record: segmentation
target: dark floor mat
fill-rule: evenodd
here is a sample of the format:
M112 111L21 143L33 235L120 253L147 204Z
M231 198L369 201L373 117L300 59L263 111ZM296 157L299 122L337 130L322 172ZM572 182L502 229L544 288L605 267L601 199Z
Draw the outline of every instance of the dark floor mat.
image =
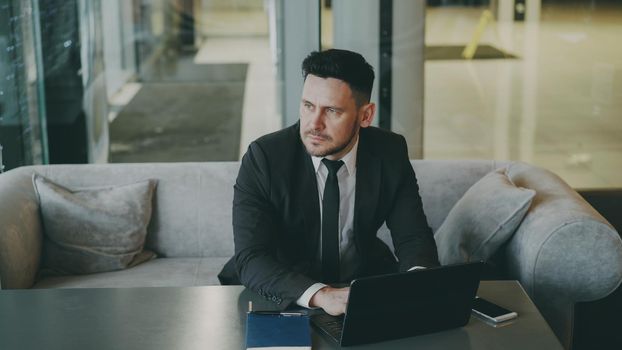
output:
M111 145L110 162L168 162L191 161L223 161L238 160L241 129L242 108L245 81L234 82L188 83L146 83L128 105L124 107L110 127Z
M141 68L140 79L143 82L206 82L245 81L247 70L247 64L243 63L212 64L198 64L194 63L194 56L169 56L163 55L158 59L151 63Z
M425 60L464 60L462 53L465 48L463 45L439 45L437 46L426 46L425 51ZM489 45L479 45L476 50L473 59L516 59L518 57Z

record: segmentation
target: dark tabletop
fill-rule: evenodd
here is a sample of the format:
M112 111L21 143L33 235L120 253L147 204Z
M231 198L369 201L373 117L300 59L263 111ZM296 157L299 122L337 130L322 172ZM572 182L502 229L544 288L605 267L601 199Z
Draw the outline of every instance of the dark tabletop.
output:
M245 321L248 302L252 300L255 311L270 309L274 307L254 293L237 286L208 286L198 287L132 288L9 290L0 290L0 349L134 349L174 349L179 350L202 349L244 349ZM428 349L562 349L560 344L536 308L516 281L483 281L478 295L519 313L519 316L514 322L502 327L493 327L472 316L466 327L427 335L357 347L348 349L413 349L417 347ZM313 349L339 348L322 335L313 331Z

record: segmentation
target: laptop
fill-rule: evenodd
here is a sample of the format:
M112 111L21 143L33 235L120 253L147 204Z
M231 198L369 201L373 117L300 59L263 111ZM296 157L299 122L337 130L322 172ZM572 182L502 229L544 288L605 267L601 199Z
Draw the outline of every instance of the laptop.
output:
M322 313L311 316L311 323L331 339L342 346L346 346L370 343L413 336L461 327L467 324L471 314L471 310L479 285L483 264L482 262L443 266L407 272L354 279L351 284L348 303L345 314L337 317Z

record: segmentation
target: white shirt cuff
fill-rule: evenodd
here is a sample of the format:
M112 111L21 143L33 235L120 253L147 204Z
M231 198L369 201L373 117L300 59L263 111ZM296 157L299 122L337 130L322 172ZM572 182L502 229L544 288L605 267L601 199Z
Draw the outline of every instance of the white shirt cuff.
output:
M311 286L298 298L296 302L299 306L307 308L311 308L309 305L311 299L313 295L321 289L325 287L327 287L327 285L322 283L316 283Z
M296 301L297 305L307 308L311 308L309 305L311 299L316 292L323 288L328 286L325 284L318 282L309 287ZM421 269L426 269L426 267L420 266L412 266L408 271L416 270Z

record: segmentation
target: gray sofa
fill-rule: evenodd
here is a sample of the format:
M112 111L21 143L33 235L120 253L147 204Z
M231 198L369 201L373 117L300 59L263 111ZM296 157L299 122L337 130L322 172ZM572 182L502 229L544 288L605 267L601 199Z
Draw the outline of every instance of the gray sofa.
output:
M206 163L120 164L31 166L15 169L0 175L0 275L2 288L60 288L217 285L216 275L233 252L231 213L233 186L239 165L236 161ZM417 175L426 215L433 230L437 230L452 207L470 186L489 172L501 166L509 166L509 176L518 186L534 189L537 194L527 214L515 234L495 258L502 277L519 280L566 348L572 345L573 313L575 302L602 299L616 289L622 280L622 241L608 222L557 176L548 171L523 163L484 161L444 161L414 160L413 165ZM70 188L123 184L154 177L158 182L146 246L158 254L159 258L126 270L77 276L37 278L42 247L42 225L31 178L33 171ZM384 227L379 234L390 245L387 231Z

